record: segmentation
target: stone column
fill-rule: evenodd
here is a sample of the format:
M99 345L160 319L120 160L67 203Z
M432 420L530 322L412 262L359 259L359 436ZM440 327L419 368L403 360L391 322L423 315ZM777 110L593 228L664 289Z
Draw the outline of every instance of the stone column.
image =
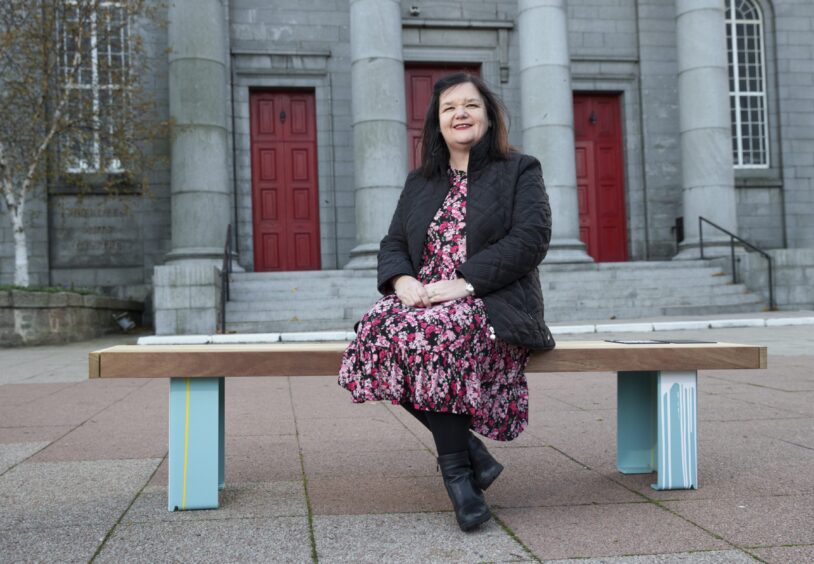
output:
M212 333L216 331L220 304L218 267L221 263L227 227L230 220L231 200L228 172L229 158L227 127L228 96L226 13L221 0L174 0L169 4L168 23L170 116L172 120L171 143L171 224L172 248L166 259L167 264L154 268L154 288L155 328L157 334Z
M566 9L564 0L519 0L518 21L523 149L540 160L552 209L553 225L552 242L545 262L584 262L591 261L579 236L579 216L577 195L572 92Z
M170 2L168 15L170 116L173 124L171 136L171 167L172 249L167 258L168 262L203 262L217 265L222 258L227 226L230 220L231 199L228 175L227 94L228 80L225 16L221 0L175 0Z
M352 108L354 156L357 245L351 252L351 259L345 268L352 269L376 268L376 256L381 238L385 235L407 174L406 119L404 74L400 4L395 0L350 0Z
M736 200L734 184L728 78L728 70L724 7L722 0L676 0L676 14L678 58L678 85L683 199L684 240L676 258L697 258L699 254L698 216L702 216L737 234ZM728 238L704 225L705 256L729 254Z

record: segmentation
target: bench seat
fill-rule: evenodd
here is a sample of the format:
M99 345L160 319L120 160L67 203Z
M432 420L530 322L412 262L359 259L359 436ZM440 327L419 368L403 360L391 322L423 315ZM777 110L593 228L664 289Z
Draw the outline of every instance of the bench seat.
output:
M168 510L214 508L218 507L218 490L224 486L224 423L225 377L275 377L336 375L346 343L203 344L133 345L116 346L89 353L89 378L170 378L170 393ZM628 344L603 341L563 341L554 350L532 353L527 368L528 375L557 372L615 372L617 380L617 467L621 473L656 473L655 489L697 489L697 370L767 368L767 347L729 343L678 342L674 343Z

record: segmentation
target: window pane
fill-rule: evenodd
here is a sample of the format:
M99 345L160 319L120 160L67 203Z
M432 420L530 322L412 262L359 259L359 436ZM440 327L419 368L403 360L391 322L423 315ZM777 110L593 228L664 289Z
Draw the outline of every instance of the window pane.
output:
M768 164L766 112L763 60L763 49L761 15L757 4L750 0L726 0L728 19L726 26L729 73L730 95L734 161L736 166L760 166ZM730 3L735 5L734 14L731 13ZM733 53L733 43L737 52Z
M122 109L126 92L125 75L128 63L127 48L129 37L125 11L120 2L106 2L100 5L96 14L88 14L83 3L81 11L77 4L65 1L64 5L68 15L67 22L60 30L62 52L59 58L66 70L64 87L72 89L65 115L78 126L71 129L64 137L62 151L66 169L77 172L89 172L101 170L112 172L121 170L119 154L120 138L114 130ZM72 81L67 71L78 48L81 54L81 64L75 77Z

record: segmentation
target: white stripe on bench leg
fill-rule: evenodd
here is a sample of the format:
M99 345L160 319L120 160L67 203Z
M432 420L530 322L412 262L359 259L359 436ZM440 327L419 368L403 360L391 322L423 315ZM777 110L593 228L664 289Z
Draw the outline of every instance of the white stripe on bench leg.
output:
M218 430L218 449L219 453L218 462L218 489L222 491L225 487L225 377L218 378L219 383L218 412L219 429Z
M693 371L661 371L658 377L657 403L658 407L658 436L657 440L658 482L652 486L658 490L683 489L696 489L698 485L697 478L697 373Z
M219 378L171 378L169 405L169 436L168 507L169 511L180 510L218 508L218 485L220 457L219 422L220 389Z

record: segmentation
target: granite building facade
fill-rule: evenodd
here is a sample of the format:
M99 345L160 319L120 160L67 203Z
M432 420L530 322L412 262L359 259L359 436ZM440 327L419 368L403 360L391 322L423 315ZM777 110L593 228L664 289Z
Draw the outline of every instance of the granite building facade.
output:
M148 82L174 125L173 135L157 148L171 154L169 169L155 171L149 196L40 192L29 219L32 283L101 287L116 295L144 299L151 295L154 275L209 284L222 255L227 224L235 225L238 267L249 270L374 268L375 252L414 157L410 125L426 99L428 77L459 68L479 73L506 102L511 122L510 142L541 159L554 210L555 224L550 261L663 260L698 257L698 214L758 245L803 258L814 250L814 5L808 0L465 0L437 2L369 0L178 0L169 4L166 28L140 29L154 62ZM14 257L10 228L0 226L0 283L11 283ZM704 231L713 253L721 237ZM677 218L683 218L683 242L676 242Z

